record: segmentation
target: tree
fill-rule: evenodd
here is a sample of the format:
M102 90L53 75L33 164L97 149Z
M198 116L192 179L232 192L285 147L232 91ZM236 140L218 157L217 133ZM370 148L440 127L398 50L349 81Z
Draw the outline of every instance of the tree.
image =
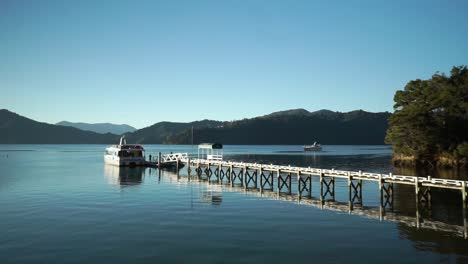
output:
M386 138L386 143L393 144L394 154L412 157L417 163L436 162L443 156L456 160L466 162L467 157L468 135L468 68L464 66L452 68L450 77L437 73L428 80L419 80L410 81L402 91L397 91L394 97L394 113L390 118Z

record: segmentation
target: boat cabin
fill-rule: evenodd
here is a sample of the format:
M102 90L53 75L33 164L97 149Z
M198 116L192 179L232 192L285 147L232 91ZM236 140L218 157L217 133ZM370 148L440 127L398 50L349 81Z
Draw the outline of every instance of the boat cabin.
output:
M127 144L125 138L121 137L119 145L115 145L109 146L106 150L104 157L106 163L114 165L123 166L130 166L145 165L145 160L144 153L145 149L140 145L136 144Z
M222 161L223 159L223 145L219 143L203 143L198 145L198 159L214 160L218 161Z

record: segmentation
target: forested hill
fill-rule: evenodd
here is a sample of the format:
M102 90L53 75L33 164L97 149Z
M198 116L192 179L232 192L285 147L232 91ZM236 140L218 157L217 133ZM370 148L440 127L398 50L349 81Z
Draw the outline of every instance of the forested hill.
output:
M346 113L334 112L327 110L309 112L303 109L287 110L267 115L250 119L228 122L205 120L186 123L168 122L160 122L148 127L129 133L125 133L128 143L152 144L190 144L192 139L192 126L194 129L194 143L209 142L219 142L226 144L310 144L316 141L323 144L383 144L389 113L371 113L360 110ZM118 142L119 136L110 133L104 134L81 130L76 128L54 125L35 121L6 110L0 110L0 144L106 144Z
M71 127L59 126L35 121L4 109L0 110L0 144L87 144L110 143L114 143L118 141L118 136L111 134L102 134L86 131Z
M177 122L167 122L167 121L155 123L155 124L145 128L136 131L132 133L126 133L127 142L142 144L162 144L167 143L169 138L173 136L183 132L186 130L191 130L192 126L195 129L215 127L224 124L220 121L206 120L201 120L187 123Z
M322 110L314 112L309 112L303 109L296 109L285 111L277 112L261 117L230 122L223 122L221 126L200 128L194 130L194 143L207 142L220 142L226 144L306 144L310 144L316 141L323 144L384 144L385 135L388 125L388 119L391 114L387 112L377 113L372 113L360 110L345 113ZM191 141L191 130L187 129L181 133L168 137L166 143L181 144L189 144Z

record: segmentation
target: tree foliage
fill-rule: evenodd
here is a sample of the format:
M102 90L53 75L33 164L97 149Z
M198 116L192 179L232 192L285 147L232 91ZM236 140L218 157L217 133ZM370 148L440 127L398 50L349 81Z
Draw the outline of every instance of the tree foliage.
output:
M389 127L386 137L386 143L392 144L395 154L401 154L414 157L417 161L437 161L442 155L459 160L468 158L468 69L465 65L452 68L450 75L435 73L430 80L414 80L409 82L403 90L397 91L394 97L394 113L389 120Z

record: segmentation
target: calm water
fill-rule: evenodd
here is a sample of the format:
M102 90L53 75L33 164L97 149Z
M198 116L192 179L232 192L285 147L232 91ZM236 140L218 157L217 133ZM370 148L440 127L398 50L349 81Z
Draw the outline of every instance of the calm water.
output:
M369 216L324 209L305 203L274 198L194 179L188 181L186 170L182 170L179 177L172 172L149 169L121 169L103 165L103 145L0 145L0 263L240 263L288 263L292 261L317 262L382 262L413 263L468 262L468 241L451 231L421 229L396 221L383 221ZM299 152L301 146L226 146L224 159L328 168L412 174L417 172L394 170L390 163L390 149L385 146L324 146L324 152L317 154ZM425 212L427 220L463 229L459 192L434 191L432 212ZM414 188L396 187L394 214L408 220L415 215ZM378 206L378 188L372 183L364 183L363 197L365 205L371 208ZM148 145L148 153L167 152L197 152L190 146L170 146ZM336 180L336 199L347 203L347 182ZM440 172L435 176L466 179L466 172ZM313 196L318 193L318 183L313 182Z

